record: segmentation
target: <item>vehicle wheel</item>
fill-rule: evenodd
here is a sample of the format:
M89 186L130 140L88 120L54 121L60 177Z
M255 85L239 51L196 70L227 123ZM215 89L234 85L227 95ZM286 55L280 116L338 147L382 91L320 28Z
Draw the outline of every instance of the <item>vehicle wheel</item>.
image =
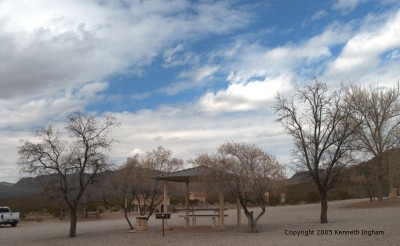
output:
M11 227L16 227L17 225L17 223L13 223L12 222Z

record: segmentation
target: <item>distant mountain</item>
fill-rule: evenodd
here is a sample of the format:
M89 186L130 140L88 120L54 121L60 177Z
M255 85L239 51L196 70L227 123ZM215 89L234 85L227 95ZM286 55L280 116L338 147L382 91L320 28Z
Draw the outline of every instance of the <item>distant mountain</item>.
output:
M304 171L296 173L292 176L292 177L288 179L288 184L291 185L302 183L308 182L312 180L312 178L309 173L308 171Z
M0 189L7 188L9 188L13 186L14 184L15 183L1 182L0 183Z
M5 182L0 182L0 197L2 198L7 197L11 190L14 184Z
M34 178L28 177L30 178L24 178L20 179L17 183L14 184L5 182L1 182L0 185L0 197L3 198L11 198L24 196L29 195L34 195L39 193L41 189L40 190L40 185L38 179L39 178Z
M3 198L7 196L10 192L10 191L14 185L13 183L1 182L0 183L0 197L4 197Z

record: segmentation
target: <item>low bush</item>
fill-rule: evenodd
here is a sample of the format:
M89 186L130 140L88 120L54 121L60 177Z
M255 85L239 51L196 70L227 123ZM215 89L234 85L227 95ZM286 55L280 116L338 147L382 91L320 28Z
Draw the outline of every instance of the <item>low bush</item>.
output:
M305 193L305 199L306 203L315 203L320 201L320 196L317 192L309 191Z
M350 197L350 195L348 191L342 190L338 190L340 191L336 192L334 198L335 196L335 200L342 200L349 199Z

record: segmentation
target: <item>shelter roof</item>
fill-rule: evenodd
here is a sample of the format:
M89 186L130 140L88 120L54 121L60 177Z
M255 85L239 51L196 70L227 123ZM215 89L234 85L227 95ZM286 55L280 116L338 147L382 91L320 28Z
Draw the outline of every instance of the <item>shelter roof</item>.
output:
M179 182L184 182L188 181L193 182L205 181L207 179L214 177L214 173L213 173L212 169L209 168L204 166L197 166L199 167L195 167L178 171L164 174L158 176L152 177L153 179L160 180L165 180Z

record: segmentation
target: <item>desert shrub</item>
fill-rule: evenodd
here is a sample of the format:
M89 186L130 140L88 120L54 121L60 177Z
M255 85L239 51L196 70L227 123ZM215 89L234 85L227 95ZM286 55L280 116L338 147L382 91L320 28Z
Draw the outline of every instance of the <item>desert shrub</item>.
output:
M189 204L191 207L196 206L197 206L200 201L197 199L193 199L195 200L189 200Z
M305 199L306 203L315 203L320 201L320 196L317 192L309 191L305 193Z
M123 208L119 205L115 205L111 208L113 212L117 212L121 210Z
M225 201L223 202L231 204L236 204L237 200L237 196L234 194L227 194L224 199ZM254 203L254 200L251 195L248 194L248 202L252 204ZM218 199L217 203L219 203L219 197L218 195Z
M22 220L26 218L26 213L24 212L20 212L20 219Z
M186 200L185 196L173 196L175 197L171 197L170 202L170 204L174 204L177 205L181 204L185 204L185 198Z
M96 203L92 202L86 204L86 209L91 210L96 210L98 206Z
M290 199L286 199L285 203L289 204L294 205L300 204L301 200L302 199L296 198L288 198Z
M269 196L269 202L268 204L272 206L279 205L280 203L280 198L278 196L271 194Z
M207 197L207 202L212 205L214 205L218 203L219 201L219 197L215 195L212 195Z
M61 208L49 208L48 211L48 213L54 217L61 217Z
M335 198L338 200L344 200L350 198L350 195L348 191L343 190L339 190L335 195Z

